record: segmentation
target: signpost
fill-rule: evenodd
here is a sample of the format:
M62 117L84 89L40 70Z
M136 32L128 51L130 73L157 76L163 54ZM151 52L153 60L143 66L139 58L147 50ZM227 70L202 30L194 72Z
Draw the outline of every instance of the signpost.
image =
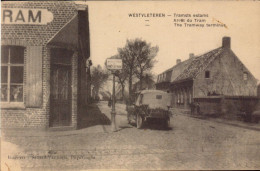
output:
M116 116L115 103L116 98L115 95L115 73L117 70L121 70L122 68L122 59L118 59L108 58L106 61L106 63L107 69L111 71L113 75L113 83L112 98L112 102L111 119L111 125L112 131L117 131L116 125L115 114Z

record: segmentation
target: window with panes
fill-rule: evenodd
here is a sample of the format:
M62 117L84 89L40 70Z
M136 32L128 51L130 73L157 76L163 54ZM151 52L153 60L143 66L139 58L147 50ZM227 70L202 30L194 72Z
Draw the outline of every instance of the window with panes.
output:
M243 74L243 80L246 81L248 80L248 74L249 73L245 72Z
M23 102L23 88L24 78L24 49L26 48L19 46L1 46L1 102Z

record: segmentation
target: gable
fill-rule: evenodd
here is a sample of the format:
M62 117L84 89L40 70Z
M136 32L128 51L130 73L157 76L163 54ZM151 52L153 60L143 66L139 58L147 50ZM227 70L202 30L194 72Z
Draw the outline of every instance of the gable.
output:
M196 77L201 71L205 70L206 67L217 57L223 52L223 48L221 47L220 47L202 55L189 59L183 62L182 61L183 65L175 70L173 68L172 80L170 81L175 82L176 82L184 80L192 79Z
M232 95L256 95L256 80L254 77L239 59L233 52L231 49L224 49L220 55L213 60L202 70L198 74L195 78L194 82L196 91L197 92L196 96L200 96L204 95L205 96L209 93L216 92L217 94ZM244 80L244 73L247 73L247 80ZM206 72L209 72L209 78L206 78Z

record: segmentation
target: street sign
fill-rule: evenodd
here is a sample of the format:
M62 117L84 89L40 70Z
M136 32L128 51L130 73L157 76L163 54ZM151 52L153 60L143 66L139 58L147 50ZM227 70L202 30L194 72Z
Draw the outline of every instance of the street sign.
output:
M106 61L106 65L108 70L118 70L122 69L122 59L107 59Z

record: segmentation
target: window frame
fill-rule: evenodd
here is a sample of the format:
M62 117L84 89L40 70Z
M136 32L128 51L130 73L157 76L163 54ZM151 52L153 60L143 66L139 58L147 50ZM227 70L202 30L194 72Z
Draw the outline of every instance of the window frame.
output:
M24 87L25 89L25 81L24 77L25 71L25 49L27 49L23 46L11 45L2 45L1 48L2 51L4 47L5 48L8 48L8 59L7 63L2 63L1 61L1 69L3 65L7 67L7 83L1 83L1 88L3 84L7 86L7 101L2 101L1 99L1 108L5 109L6 108L25 108L24 101L25 103ZM23 67L23 82L21 83L11 83L11 67ZM19 63L11 63L11 54L12 48L16 48L14 47L18 47L23 49L23 64ZM22 87L22 101L11 101L11 96L10 98L11 92L11 85L21 85Z
M162 99L162 95L161 94L157 94L156 97L157 100L161 100Z
M207 79L211 78L210 77L210 71L206 70L208 71L205 71L205 76L203 76ZM208 77L207 78L207 76L208 76Z
M243 80L246 81L248 80L248 73L247 72L243 72Z

